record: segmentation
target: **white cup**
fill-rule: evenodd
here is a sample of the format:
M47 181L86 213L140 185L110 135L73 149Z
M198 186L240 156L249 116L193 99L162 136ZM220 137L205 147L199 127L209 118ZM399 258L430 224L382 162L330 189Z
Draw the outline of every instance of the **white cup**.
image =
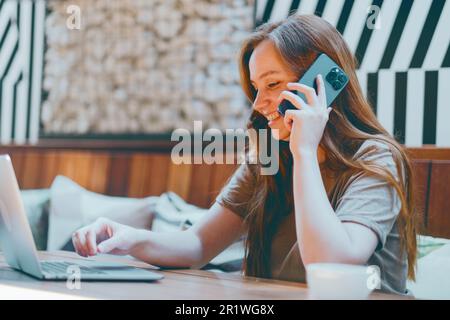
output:
M368 281L369 276L368 267L366 266L341 264L327 263L314 263L306 266L307 280L309 291L309 298L314 299L345 299L360 300L367 299L372 289Z

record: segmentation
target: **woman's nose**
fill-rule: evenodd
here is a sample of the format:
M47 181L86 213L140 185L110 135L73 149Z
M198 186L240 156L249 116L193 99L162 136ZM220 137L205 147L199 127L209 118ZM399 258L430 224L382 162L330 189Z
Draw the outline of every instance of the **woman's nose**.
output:
M268 96L258 91L258 92L253 104L253 109L261 113L263 113L263 110L267 109L270 103L270 100Z

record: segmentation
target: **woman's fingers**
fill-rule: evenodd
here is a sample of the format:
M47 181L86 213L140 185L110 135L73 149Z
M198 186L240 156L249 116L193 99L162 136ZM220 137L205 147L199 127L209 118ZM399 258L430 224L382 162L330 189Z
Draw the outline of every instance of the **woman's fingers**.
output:
M285 91L287 90L281 92L279 99L283 100L284 99L290 102L298 109L304 109L308 107L305 101L299 96L289 91Z
M317 97L318 95L319 104L324 107L326 108L327 107L326 92L325 86L322 75L320 73L316 79L316 81L318 90Z
M72 238L73 238L73 243L77 253L80 255L85 257L88 256L85 244L85 240L84 232L81 232L81 230L76 232L75 232Z
M284 118L283 117L284 124L287 130L290 132L292 131L292 124L293 122L292 118L288 117L287 118L287 113L286 111Z
M104 218L99 218L92 224L86 227L80 229L73 234L72 237L73 244L76 251L79 255L86 257L95 255L100 252L108 252L114 249L110 247L118 240L114 237L115 233L115 224L114 222ZM109 241L113 239L115 241Z
M326 91L322 75L320 73L315 79L317 87L317 94L315 89L306 85L298 83L288 83L287 85L290 90L296 90L304 94L306 98L307 102L309 106L316 106L318 105L326 108Z
M318 98L314 88L308 86L303 84L297 83L288 83L287 86L290 90L296 90L304 94L306 98L306 102L307 102L309 106L315 106L318 102Z
M110 237L108 230L108 225L106 219L98 219L96 222L86 227L80 229L73 234L72 238L74 246L78 254L86 257L92 255L90 256L97 254L97 238L106 239Z
M92 228L96 235L96 243L102 242L103 241L111 237L113 233L112 229L113 231L114 222L108 219L104 218L99 218L93 223Z
M121 242L121 240L120 238L116 236L115 238L113 235L113 237L99 244L97 248L99 253L108 253L110 252L119 246Z
M283 119L285 127L290 131L292 131L293 121L294 123L294 118L296 117L296 113L301 112L303 111L293 110L287 110L285 113L284 119Z
M91 229L87 231L85 237L86 249L90 256L96 255L97 251L97 239L95 231Z
M76 231L72 236L72 242L76 252L77 252L77 254L81 255L81 246L78 239L78 235Z
M83 256L86 257L88 256L88 252L86 244L85 235L85 233L83 232L81 233L79 233L79 235L78 239L81 247L81 251Z

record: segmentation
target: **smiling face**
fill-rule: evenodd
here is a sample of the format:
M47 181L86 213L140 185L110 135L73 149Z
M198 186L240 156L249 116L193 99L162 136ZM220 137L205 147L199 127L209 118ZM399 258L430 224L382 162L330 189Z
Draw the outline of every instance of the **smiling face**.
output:
M285 125L282 116L278 113L277 109L280 102L278 99L282 91L287 90L287 83L299 81L297 77L283 60L281 56L272 42L268 40L264 40L255 47L249 61L249 68L250 80L252 85L256 91L256 97L253 103L253 109L260 113L269 121L267 125L271 128L272 135L274 139L288 141L290 136L290 132ZM326 160L326 153L320 145L317 152L319 162L322 163Z
M287 83L294 82L298 80L296 76L289 68L283 60L273 43L269 40L265 40L256 46L249 60L249 68L251 84L257 92L256 97L253 104L253 108L269 120L268 126L272 129L272 134L275 139L282 140L289 140L290 133L284 124L283 119L277 112L279 96L283 90L287 90Z

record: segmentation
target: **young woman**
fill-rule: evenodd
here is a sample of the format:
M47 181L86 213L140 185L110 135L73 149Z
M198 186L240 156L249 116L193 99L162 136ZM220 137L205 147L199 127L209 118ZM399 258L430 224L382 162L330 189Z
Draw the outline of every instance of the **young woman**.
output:
M246 275L305 282L305 265L317 262L328 262L379 266L381 273L381 286L383 291L406 294L406 277L414 279L416 256L416 232L412 193L412 175L410 162L403 148L381 126L363 95L355 73L356 62L339 32L323 19L312 15L297 15L275 24L264 24L243 43L239 62L243 89L254 106L248 127L258 129L267 128L274 138L280 140L279 169L275 175L260 175L260 164L242 164L224 188L202 221L185 231L169 233L158 233L135 229L102 219L74 233L73 242L78 253L86 257L98 253L128 254L154 265L197 268L203 266L242 235L246 234L246 250L244 269ZM319 75L316 89L295 83L320 53L326 53L349 75L349 83L329 109L326 105L324 79ZM277 107L283 99L290 101L298 110L287 110L284 118L277 113ZM290 92L292 89L304 93L306 100Z

